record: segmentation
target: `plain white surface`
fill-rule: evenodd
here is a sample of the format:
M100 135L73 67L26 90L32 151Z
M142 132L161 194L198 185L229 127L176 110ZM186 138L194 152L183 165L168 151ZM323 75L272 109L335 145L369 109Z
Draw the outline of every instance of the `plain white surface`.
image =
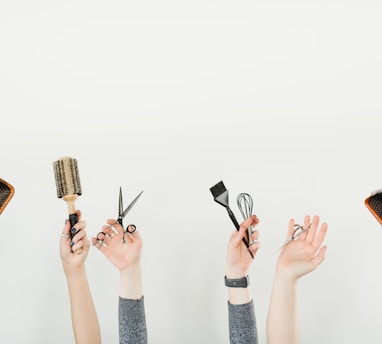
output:
M0 1L0 65L1 177L15 186L16 194L0 217L1 237L1 343L73 343L67 290L59 256L59 238L67 213L66 203L56 197L52 162L65 155L77 158L83 193L76 203L88 225L88 233L95 236L107 218L117 216L118 188L123 187L125 205L144 189L142 196L125 221L135 223L144 239L143 268L149 343L228 343L227 295L223 282L226 245L233 227L224 209L213 201L209 188L222 179L229 190L233 212L242 220L234 200L241 191L252 194L255 214L259 215L262 246L250 271L260 342L266 344L265 323L276 256L271 255L283 242L290 216L301 222L305 214L317 214L329 224L327 259L316 271L299 281L299 313L302 343L381 343L382 306L380 268L382 260L382 228L363 205L365 197L382 186L380 153L382 54L380 41L382 5L376 1L139 1ZM90 250L87 269L105 343L118 343L117 307L120 275L96 249Z

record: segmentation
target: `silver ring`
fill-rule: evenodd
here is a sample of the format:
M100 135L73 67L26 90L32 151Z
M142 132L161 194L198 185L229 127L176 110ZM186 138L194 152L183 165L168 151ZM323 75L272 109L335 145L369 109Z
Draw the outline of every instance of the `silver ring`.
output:
M256 239L254 240L250 240L249 245L250 246L260 241L261 240Z
M62 233L61 237L64 238L70 238L70 235L65 233Z
M97 240L95 244L97 244L97 243L105 247L107 247L107 245L103 242L105 241L98 239L100 240Z
M113 225L108 226L112 229L115 234L118 234L117 228L116 230Z

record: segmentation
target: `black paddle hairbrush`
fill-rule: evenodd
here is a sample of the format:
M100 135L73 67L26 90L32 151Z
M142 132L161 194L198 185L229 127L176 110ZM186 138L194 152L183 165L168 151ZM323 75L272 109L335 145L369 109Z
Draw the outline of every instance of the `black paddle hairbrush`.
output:
M373 215L382 226L382 189L373 193L367 198L366 198L364 202L366 206Z
M0 178L0 214L1 214L13 196L14 194L14 187L10 184L8 183L4 180Z

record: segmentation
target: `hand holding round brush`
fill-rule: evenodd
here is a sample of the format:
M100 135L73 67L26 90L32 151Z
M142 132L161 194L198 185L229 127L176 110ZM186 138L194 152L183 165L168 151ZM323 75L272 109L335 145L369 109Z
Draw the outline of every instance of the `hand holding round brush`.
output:
M71 230L70 235L72 239L76 232L75 225L78 221L78 216L76 212L75 201L82 193L80 180L79 176L77 160L66 156L54 162L53 163L54 171L57 193L57 197L62 199L66 202L68 206L69 220L71 226Z

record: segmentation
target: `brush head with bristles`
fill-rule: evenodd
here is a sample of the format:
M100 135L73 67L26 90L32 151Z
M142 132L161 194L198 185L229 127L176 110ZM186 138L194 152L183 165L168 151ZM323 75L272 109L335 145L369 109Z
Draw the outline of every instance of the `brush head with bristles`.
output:
M382 190L378 190L373 193L367 198L366 197L365 204L366 206L373 215L378 221L382 226Z
M0 214L1 214L13 196L14 192L14 188L13 186L2 179L0 177Z
M228 191L225 186L222 180L220 182L210 188L210 190L213 196L215 201L225 207L228 207L229 205L229 196Z
M68 195L81 195L82 193L80 180L77 161L75 158L68 157L66 156L53 162L54 172L58 199Z

